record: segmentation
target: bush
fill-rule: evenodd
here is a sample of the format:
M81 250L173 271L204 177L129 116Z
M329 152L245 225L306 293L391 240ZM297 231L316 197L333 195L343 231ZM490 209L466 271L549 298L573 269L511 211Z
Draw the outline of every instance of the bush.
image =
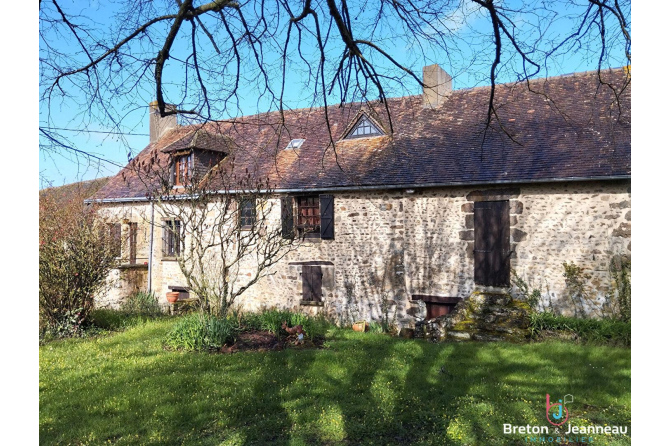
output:
M153 292L150 293L145 291L139 291L129 296L128 296L121 306L121 310L126 313L131 314L151 316L157 316L162 314L162 309L157 298Z
M96 309L91 312L90 318L93 325L102 329L112 331L127 327L125 321L127 315L117 310L105 309Z
M515 270L511 270L512 276L512 284L516 286L521 297L525 300L533 312L537 311L539 305L542 297L541 288L538 288L526 282L523 278L519 276Z
M48 194L43 194L40 198L39 239L39 293L40 315L44 330L56 336L76 336L81 334L82 329L87 323L89 315L93 308L94 297L103 287L109 272L116 262L118 241L114 240L106 226L97 220L94 209L84 207L83 198L75 195L68 201L59 200Z
M373 321L369 323L369 331L372 333L385 333L384 326L380 323Z
M614 284L614 288L610 291L606 297L606 303L613 317L623 321L631 321L631 263L630 259L622 256L615 256L610 263L610 272L613 278Z
M210 315L198 313L185 316L178 322L168 334L164 343L166 347L173 349L192 351L218 349L224 346L225 344L234 342L236 329L234 320L219 318Z
M319 315L315 317L307 317L303 323L303 329L307 338L313 341L316 339L321 339L325 338L326 333L332 326L331 322L323 315Z
M240 329L269 331L279 338L287 334L282 328L283 321L286 321L288 326L302 325L307 338L311 340L325 337L326 332L333 325L322 315L311 317L302 313L285 310L270 309L264 310L260 313L248 313L234 312L233 315L238 322Z
M570 333L575 335L578 339L590 343L629 346L631 345L631 322L612 319L585 319L555 315L547 312L543 312L530 315L530 325L531 335L536 338L541 338L549 332L557 331Z

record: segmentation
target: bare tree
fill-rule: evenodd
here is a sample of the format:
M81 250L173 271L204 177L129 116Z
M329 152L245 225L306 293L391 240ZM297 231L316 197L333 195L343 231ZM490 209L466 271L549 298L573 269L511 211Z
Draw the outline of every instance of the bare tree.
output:
M265 276L272 274L272 267L299 245L299 241L280 224L279 201L274 197L269 181L261 181L249 175L239 179L227 169L218 167L201 174L193 165L193 154L185 155L175 154L167 164L159 157L148 160L146 164L131 163L132 173L144 183L161 217L163 259L171 257L176 261L190 291L197 296L202 310L216 316L224 316L239 296Z
M424 65L440 63L458 80L470 85L486 82L491 86L486 125L499 118L495 100L496 81L521 81L559 71L567 59L580 58L583 68L600 69L631 64L630 0L522 0L512 3L490 0L383 0L365 1L343 0L279 0L275 2L220 0L197 2L190 0L127 0L83 8L57 0L40 1L40 55L41 101L40 150L68 154L94 161L105 157L69 143L69 132L86 132L93 125L121 138L138 127L136 121L128 122L135 108L145 110L146 104L156 98L161 116L177 113L187 120L228 119L255 111L243 107L249 97L257 98L257 111L286 110L296 104L317 106L355 101L380 101L384 104L387 96L405 94L423 83L417 72ZM57 118L62 110L77 110L64 128ZM605 85L619 94L627 85ZM166 108L166 103L177 104L177 108Z

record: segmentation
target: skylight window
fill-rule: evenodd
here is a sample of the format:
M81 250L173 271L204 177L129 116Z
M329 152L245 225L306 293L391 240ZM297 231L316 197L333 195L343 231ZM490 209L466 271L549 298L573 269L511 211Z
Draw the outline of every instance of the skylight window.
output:
M286 149L299 149L303 143L304 143L305 139L292 139L287 146Z
M383 134L381 130L375 125L374 125L364 114L359 120L353 130L348 134L346 138L366 137L371 136L378 136Z

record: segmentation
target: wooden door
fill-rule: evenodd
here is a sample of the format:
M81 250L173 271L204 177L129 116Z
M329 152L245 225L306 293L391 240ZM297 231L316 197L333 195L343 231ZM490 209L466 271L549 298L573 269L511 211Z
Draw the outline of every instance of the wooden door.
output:
M321 266L303 265L302 268L302 297L303 301L309 301L318 302L322 301L322 275Z
M475 228L475 244L474 248L475 270L475 284L490 286L509 286L510 266L509 262L510 246L509 239L510 235L509 222L509 201L488 201L486 202L475 202L474 214Z

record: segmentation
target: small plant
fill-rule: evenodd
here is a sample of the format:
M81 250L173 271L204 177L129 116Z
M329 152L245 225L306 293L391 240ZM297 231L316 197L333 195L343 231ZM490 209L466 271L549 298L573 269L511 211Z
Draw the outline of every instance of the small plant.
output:
M517 271L512 270L512 283L518 288L519 292L524 299L528 304L533 311L537 311L541 298L541 289L532 287L521 277L515 272Z
M302 322L303 328L305 332L306 337L312 341L316 339L321 339L325 338L327 331L332 327L332 323L323 315L318 315L315 317L308 317Z
M236 330L235 324L231 319L219 318L210 315L199 313L186 315L178 322L168 334L164 342L165 346L171 349L180 350L193 351L219 349L228 343L234 342Z
M306 338L311 340L323 338L332 324L324 315L312 316L308 316L302 313L286 310L270 309L266 309L259 313L241 313L235 314L230 318L236 321L241 330L261 330L270 332L279 338L286 336L286 332L282 327L283 322L286 321L288 327L294 327L298 325L302 325Z
M592 308L597 307L596 302L596 296L587 288L587 281L592 277L584 272L584 268L578 266L572 262L568 263L563 261L564 275L566 286L566 292L573 306L575 316L579 316L585 319L588 315L587 306Z
M372 333L383 333L385 332L383 327L382 324L372 321L374 322L370 322L369 327L369 331Z
M77 308L75 309L64 309L61 313L60 317L55 322L51 324L47 330L48 336L57 338L70 337L80 337L83 333L84 316L82 314L83 308Z
M157 316L162 314L162 309L159 304L157 298L153 292L139 291L127 297L121 305L121 309L124 313L151 316Z
M389 297L387 292L385 292L382 298L381 307L381 321L382 331L386 333L397 333L397 306L394 306L392 317L389 320L389 312L391 305L393 301L388 298Z

